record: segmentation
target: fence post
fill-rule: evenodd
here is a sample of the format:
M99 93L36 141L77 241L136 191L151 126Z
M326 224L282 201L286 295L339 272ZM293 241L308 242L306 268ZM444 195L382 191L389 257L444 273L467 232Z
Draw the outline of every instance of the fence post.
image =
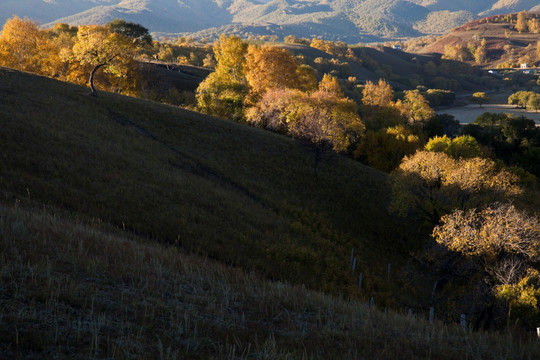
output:
M432 307L434 306L430 307L429 320L430 324L433 324L434 320L434 307Z
M355 257L353 262L352 269L352 270L353 275L356 267L357 262L357 258Z
M351 265L353 263L354 253L354 248L351 249L350 261Z
M361 289L363 277L362 273L359 274L359 279L358 288Z

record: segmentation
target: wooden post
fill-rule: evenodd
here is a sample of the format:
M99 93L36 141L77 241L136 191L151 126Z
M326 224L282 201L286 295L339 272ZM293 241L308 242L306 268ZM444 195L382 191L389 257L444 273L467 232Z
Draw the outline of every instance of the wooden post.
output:
M433 306L431 307L430 308L429 320L430 324L433 324L434 320L434 308Z
M358 288L361 289L363 277L362 273L360 273L359 276Z
M461 326L465 331L467 327L466 319L466 315L465 314L461 314L460 323Z
M357 258L355 257L353 262L352 269L353 275L356 267L357 262Z

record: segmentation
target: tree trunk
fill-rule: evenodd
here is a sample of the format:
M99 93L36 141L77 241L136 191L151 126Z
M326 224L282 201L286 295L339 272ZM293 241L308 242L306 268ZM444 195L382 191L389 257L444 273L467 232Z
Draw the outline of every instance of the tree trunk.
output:
M106 64L98 64L100 65L96 65L91 72L89 80L89 84L91 91L91 96L97 97L97 93L93 83L95 74L99 68L100 68Z

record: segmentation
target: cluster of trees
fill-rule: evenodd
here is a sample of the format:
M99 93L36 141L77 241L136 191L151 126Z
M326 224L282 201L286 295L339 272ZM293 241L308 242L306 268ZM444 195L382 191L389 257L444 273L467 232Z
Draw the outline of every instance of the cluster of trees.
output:
M433 247L417 258L419 265L435 267L441 301L451 302L462 312L473 312L504 323L511 318L520 320L528 327L540 318L540 285L538 274L540 228L538 219L530 214L535 212L537 180L528 170L537 175L540 161L540 131L532 120L512 117L506 114L495 114L485 113L473 123L464 127L462 135L452 139L446 136L430 138L423 150L405 157L393 174L393 194L390 210L403 216L421 216L433 226L432 237L440 247ZM508 167L501 161L492 158L500 158L509 165L519 165L523 168ZM459 302L466 302L471 305L459 308Z
M489 149L493 156L503 161L509 166L519 166L538 178L540 178L540 169L538 165L540 162L540 128L536 126L534 121L526 118L522 116L518 117L502 113L498 114L486 112L480 116L473 122L463 127L462 133L473 136L481 145Z
M255 125L311 142L315 150L315 172L325 150L331 149L342 152L348 151L350 147L364 131L364 126L358 114L357 104L344 96L337 78L327 74L318 83L315 69L307 65L301 64L286 50L270 45L250 45L235 36L221 36L214 46L214 52L217 62L216 71L200 84L196 94L199 109L205 113Z
M516 105L517 107L524 108L528 108L537 111L540 109L540 94L532 91L518 91L518 92L511 94L508 99L508 104L512 105Z
M394 169L405 155L410 154L423 145L432 132L442 135L444 128L420 90L409 90L399 94L398 98L389 84L381 79L378 83L368 82L354 95L359 97L357 103L346 96L358 89L354 77L342 82L330 74L320 75L314 68L299 61L284 49L269 45L251 45L234 36L222 36L215 45L216 71L200 84L196 94L199 110L208 114L254 125L309 141L315 146L315 170L325 151L330 150L348 154L370 165L386 171ZM440 103L453 99L453 93L435 90L428 92L433 101ZM321 48L326 43L320 41Z
M179 37L175 39L165 39L161 41L157 41L153 42L151 47L146 48L143 54L150 59L153 57L160 61L172 63L199 66L213 69L215 66L215 61L211 45L201 44L195 43L195 39L187 37Z
M486 39L483 39L479 42L475 42L465 43L459 42L454 44L446 45L444 49L444 58L449 59L463 61L473 60L477 63L481 64L487 62L487 43Z
M138 88L137 84L139 80L138 67L134 59L141 49L151 43L151 38L147 29L137 24L127 23L121 20L114 21L105 26L92 25L76 27L69 26L65 24L56 24L52 29L42 30L31 20L14 17L7 21L0 36L0 66L11 67L21 70L33 72L66 81L82 84L88 82L94 95L95 93L95 81L99 82L102 87L111 90L131 94L136 94ZM99 69L103 69L103 74L96 80L96 74Z
M525 32L529 32L535 34L540 34L540 21L537 14L529 13L526 11L522 11L517 14L515 25L515 29L520 33Z

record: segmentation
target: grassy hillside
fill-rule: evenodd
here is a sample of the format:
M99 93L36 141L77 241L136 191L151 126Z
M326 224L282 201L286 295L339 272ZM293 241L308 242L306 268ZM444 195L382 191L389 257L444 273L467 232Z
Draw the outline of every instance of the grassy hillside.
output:
M372 295L378 307L399 307L396 292L422 293L431 289L402 289L397 275L386 281L387 262L397 274L409 251L414 250L425 236L421 224L393 219L386 212L389 190L386 175L339 156L329 157L320 167L320 177L313 176L311 149L306 145L265 131L150 102L103 93L97 98L89 97L87 89L12 70L0 69L0 142L2 146L0 166L0 358L90 358L311 359L346 358L528 359L540 354L539 342L497 334L477 334L441 324L430 326L424 320L429 305L420 299L415 305L415 318L380 312L364 304ZM364 278L361 292L357 288L357 279L351 276L349 254L354 246Z
M364 270L366 297L386 289L386 285L377 283L389 261L397 265L424 237L415 223L396 220L385 211L390 192L387 175L340 156L332 156L321 164L319 177L315 177L312 170L313 154L309 146L269 132L175 108L106 93L97 98L88 97L86 89L40 77L2 69L0 87L3 105L0 109L2 156L0 160L0 195L3 202L12 203L17 199L25 203L51 205L85 219L97 219L165 243L175 243L192 252L199 253L248 269L255 269L269 277L301 283L317 289L355 293L355 281L349 274L349 254L353 246L359 255L359 268Z
M63 358L78 359L361 359L533 359L540 355L540 343L498 334L474 333L438 323L430 325L420 316L409 317L376 310L363 303L330 296L278 282L269 282L253 274L247 275L237 270L194 256L186 256L173 247L162 246L113 229L103 224L86 224L71 216L66 218L51 211L27 211L18 206L0 206L0 290L0 358L37 359Z

